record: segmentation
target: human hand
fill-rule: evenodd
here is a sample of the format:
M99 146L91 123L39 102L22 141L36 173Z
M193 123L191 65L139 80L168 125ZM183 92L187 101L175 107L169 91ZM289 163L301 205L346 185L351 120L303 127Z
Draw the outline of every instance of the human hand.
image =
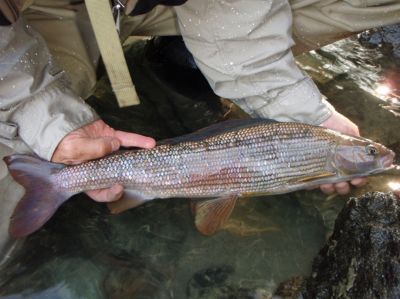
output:
M360 136L358 126L346 117L335 110L332 115L325 121L321 124L321 126L335 130L345 134L356 136Z
M52 157L51 161L70 165L77 164L93 159L100 158L117 150L122 146L129 147L151 148L155 146L155 139L137 134L115 130L107 125L101 120L97 120L83 127L71 132L64 137L58 145ZM116 184L109 188L87 191L86 193L94 200L100 202L108 202L117 200L123 195L123 186Z
M356 136L360 136L358 127L353 122L343 115L334 110L332 115L326 121L321 124L321 126L335 130L341 132L345 134ZM341 195L344 195L350 192L350 185L358 187L365 185L367 183L367 179L363 178L356 178L348 182L341 182L334 184L322 184L320 187L321 191L327 194L331 194L335 192Z

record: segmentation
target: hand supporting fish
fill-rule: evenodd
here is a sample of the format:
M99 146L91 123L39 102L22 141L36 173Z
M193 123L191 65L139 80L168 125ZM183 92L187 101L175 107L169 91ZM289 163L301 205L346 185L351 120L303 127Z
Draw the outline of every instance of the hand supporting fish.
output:
M349 119L342 114L334 110L329 118L319 125L323 127L327 128L349 135L356 136L360 136L358 126ZM351 186L360 187L367 183L367 178L356 178L346 182L341 182L329 184L323 184L318 187L326 194L332 194L336 192L337 194L344 195L349 194Z
M192 208L197 228L204 234L211 234L221 226L233 209L237 197L286 193L326 183L334 183L375 174L392 167L394 153L382 145L364 138L346 135L321 127L298 123L282 123L261 119L248 120L233 120L214 125L191 134L161 142L155 148L117 152L107 157L71 166L52 163L30 156L14 155L6 158L10 172L16 181L25 187L26 193L17 206L12 217L10 225L10 235L17 237L26 236L41 227L68 198L79 192L104 188L120 183L126 189L123 199L109 205L111 210L116 213L137 206L155 198L181 197L195 199Z
M108 155L118 150L121 146L126 147L151 148L155 146L155 140L152 138L133 133L115 130L101 120L97 120L71 132L64 137L58 145L53 154L50 162L60 163L68 165L73 165L81 163ZM119 199L123 194L123 186L116 184L108 188L96 190L90 190L85 193L97 202L107 202Z

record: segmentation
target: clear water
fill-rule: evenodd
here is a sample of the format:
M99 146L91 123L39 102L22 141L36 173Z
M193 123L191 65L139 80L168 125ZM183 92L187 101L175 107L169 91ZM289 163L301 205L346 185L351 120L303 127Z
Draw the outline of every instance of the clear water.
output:
M17 253L0 272L0 299L84 298L88 299L119 298L270 298L277 285L290 277L310 274L312 260L322 245L340 208L348 197L328 197L316 190L308 192L298 192L287 195L240 200L225 228L209 238L202 236L195 230L187 199L158 200L119 215L110 215L104 206L91 201L83 195L76 196L64 205L44 228L28 238ZM299 64L312 75L322 91L336 108L359 125L363 136L385 143L400 155L400 136L395 77L400 75L399 61L381 49L365 49L353 37L300 57ZM163 138L185 133L222 118L224 111L206 89L200 94L196 86L206 84L188 69L178 83L170 78L163 61L148 61L142 57L145 45L137 44L127 52L143 102L140 107L120 111L111 100L112 94L104 80L100 84L95 96L90 101L104 119L115 127ZM352 195L358 195L370 190L386 191L400 183L399 177L381 175L370 179L367 186L353 191ZM391 91L383 94L378 84L386 84Z

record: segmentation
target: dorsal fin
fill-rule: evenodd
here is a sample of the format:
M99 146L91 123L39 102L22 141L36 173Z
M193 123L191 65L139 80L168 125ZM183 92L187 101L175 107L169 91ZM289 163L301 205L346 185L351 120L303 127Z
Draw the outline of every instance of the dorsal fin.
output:
M277 121L269 119L253 118L247 119L236 119L228 120L208 126L192 133L177 137L163 140L159 141L156 145L169 144L175 144L183 142L196 141L201 140L205 138L218 135L224 133L239 129L245 128L259 124L276 123Z

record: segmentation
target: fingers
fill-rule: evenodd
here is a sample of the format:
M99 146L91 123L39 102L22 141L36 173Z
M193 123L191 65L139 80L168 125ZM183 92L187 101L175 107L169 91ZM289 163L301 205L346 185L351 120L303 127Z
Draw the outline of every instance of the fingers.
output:
M356 187L360 187L366 185L368 181L366 178L356 178L352 180L351 179L351 184Z
M101 120L99 120L85 126L84 129L88 135L93 138L100 137L110 137L118 139L120 143L120 146L131 147L150 148L154 147L156 142L153 138L129 132L115 130L109 126Z
M120 146L131 147L150 148L154 147L156 143L154 139L152 138L137 134L120 131L115 131L114 137L115 136L120 142Z
M344 195L350 192L350 185L346 182L339 182L341 183L331 184L324 184L320 186L321 191L326 194L328 195L332 194L336 192L341 195Z
M349 193L350 191L350 187L349 183L345 182L338 182L340 183L336 183L335 186L336 192L340 195L345 195Z
M356 178L354 179L353 179L349 182L341 182L334 184L324 184L320 186L321 191L326 194L332 194L335 192L339 194L340 195L345 195L349 193L351 189L351 185L358 187L364 186L367 182L367 178Z
M335 188L333 184L324 184L320 186L321 191L326 194L329 195L334 193L335 192Z
M86 194L94 200L98 202L110 202L115 201L121 198L124 190L122 185L116 184L109 188L87 191Z
M341 195L345 195L350 192L350 185L346 182L338 182L340 183L332 184L324 184L320 186L321 191L326 194L329 195L335 193L335 192Z
M120 131L115 130L106 124L102 120L98 120L67 134L59 144L53 154L51 161L59 163L70 164L76 164L105 156L117 150L122 146L130 147L151 148L155 146L155 140L152 138L137 134Z

